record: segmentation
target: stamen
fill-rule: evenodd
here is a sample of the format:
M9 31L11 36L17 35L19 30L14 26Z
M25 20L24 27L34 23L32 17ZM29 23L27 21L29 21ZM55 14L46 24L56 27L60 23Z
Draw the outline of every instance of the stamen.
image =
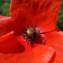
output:
M28 42L32 44L32 43L36 43L39 38L40 40L40 42L44 43L45 41L44 35L43 37L41 32L40 34L40 32L39 28L33 25L32 26L26 25L28 26L24 28L22 32L22 35L24 39ZM42 37L41 38L41 36L42 36ZM39 41L38 40L38 42L39 42Z

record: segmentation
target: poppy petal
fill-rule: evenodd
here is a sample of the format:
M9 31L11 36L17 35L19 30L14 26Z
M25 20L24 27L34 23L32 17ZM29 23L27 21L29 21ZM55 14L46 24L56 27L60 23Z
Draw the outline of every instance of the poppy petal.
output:
M12 0L10 7L10 11L9 9L10 13L10 16L15 20L17 25L20 27L21 25L21 29L25 26L29 24L33 24L36 25L44 31L50 31L55 29L57 16L58 16L58 12L60 7L61 0Z
M55 31L47 34L46 33L46 38L47 40L46 45L50 46L54 48L56 52L56 57L54 62L52 63L63 63L63 32L60 31L60 32Z
M0 52L3 53L12 53L23 52L24 50L24 46L20 43L19 42L16 38L13 31L9 33L7 33L7 34L0 37Z
M15 55L16 54L21 53L25 50L24 49L23 45L20 44L14 35L14 32L13 31L1 37L0 38L0 63L3 63L1 62L5 63L5 61L9 59ZM7 63L7 62L6 61L6 63Z
M17 54L11 58L5 61L8 63L11 63L10 61L12 61L12 63L48 63L48 62L53 61L51 63L53 62L54 58L55 58L55 54L53 49L51 47L43 46L39 46L35 48L32 49L34 50L30 50L30 51L18 54ZM41 49L40 50L40 48L41 48ZM42 49L44 50L41 50Z
M0 37L0 63L48 63L48 62L51 62L52 63L55 58L55 50L52 48L47 46L44 46L44 45L38 45L37 47L31 48L30 49L28 48L29 50L28 50L26 48L24 49L24 47L23 47L24 45L22 45L23 44L22 42L24 42L24 41L20 41L21 39L20 40L17 40L17 37L15 36L13 31L1 37ZM21 42L19 43L19 41ZM21 43L22 43L22 44ZM26 50L25 49L26 49ZM42 50L41 50L42 49Z
M1 36L9 32L10 30L11 32L11 27L12 23L11 25L12 21L11 17L0 16L0 36Z

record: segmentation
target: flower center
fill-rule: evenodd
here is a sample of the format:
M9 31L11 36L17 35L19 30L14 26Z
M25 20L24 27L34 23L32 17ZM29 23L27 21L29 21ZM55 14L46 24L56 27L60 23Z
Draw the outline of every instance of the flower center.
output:
M25 40L31 43L36 43L38 38L39 39L41 40L39 41L44 43L45 41L45 39L43 35L41 35L39 28L34 26L29 26L25 27L22 31L22 35Z

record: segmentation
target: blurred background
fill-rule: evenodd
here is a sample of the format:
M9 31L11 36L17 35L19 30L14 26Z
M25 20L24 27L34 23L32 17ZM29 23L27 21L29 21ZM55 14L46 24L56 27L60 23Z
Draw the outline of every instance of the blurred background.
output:
M9 16L8 11L10 3L11 0L0 0L0 15ZM62 1L62 2L59 13L57 21L57 28L61 29L62 31L63 29L63 0Z

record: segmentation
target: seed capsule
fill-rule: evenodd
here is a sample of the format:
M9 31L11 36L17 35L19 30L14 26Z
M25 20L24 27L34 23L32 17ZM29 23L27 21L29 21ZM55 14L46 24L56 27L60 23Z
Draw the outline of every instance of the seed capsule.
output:
M26 32L27 32L28 36L32 37L34 33L34 29L32 28L28 28Z

